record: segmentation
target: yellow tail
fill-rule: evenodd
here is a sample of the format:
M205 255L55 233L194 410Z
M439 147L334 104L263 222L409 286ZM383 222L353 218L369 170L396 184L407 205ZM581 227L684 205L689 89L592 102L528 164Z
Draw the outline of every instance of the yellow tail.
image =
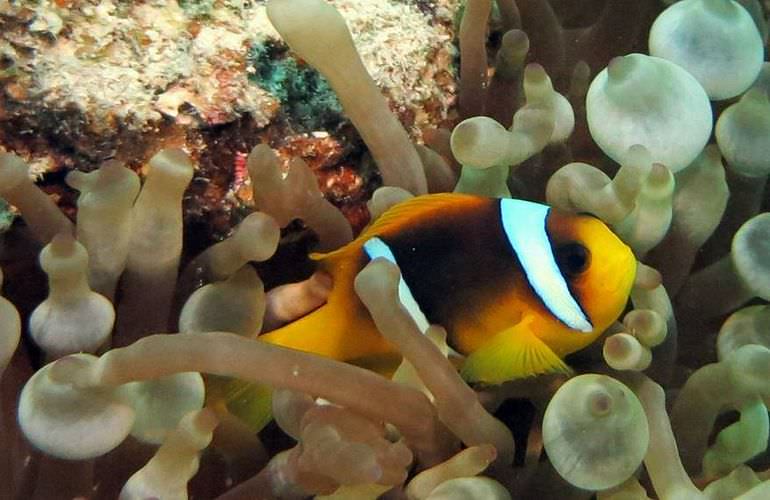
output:
M326 304L305 316L278 329L260 336L257 340L354 364L387 375L393 372L400 361L400 357L394 347L380 335L365 308L353 291L352 280L348 281L338 274L334 279L334 288ZM272 419L271 406L271 389L266 386L238 380L228 380L218 389L223 392L228 410L243 421L255 432L259 431ZM212 383L222 384L221 379Z
M209 385L217 384L225 399L227 410L242 421L253 433L260 432L272 419L272 388L266 385L253 383L235 379L216 378L207 380Z
M333 288L326 304L302 318L283 327L260 336L260 340L285 347L312 353L357 365L389 376L402 360L397 350L379 334L368 312L355 293L353 283L356 275L367 261L362 249L364 243L373 236L398 232L409 223L411 216L425 212L431 217L437 210L460 203L477 202L480 198L463 195L448 194L417 197L390 209L353 241L341 248L330 253L310 255L319 265L319 269L332 275ZM243 420L253 429L258 431L271 420L271 390L264 386L241 381L229 380L223 388L229 411Z

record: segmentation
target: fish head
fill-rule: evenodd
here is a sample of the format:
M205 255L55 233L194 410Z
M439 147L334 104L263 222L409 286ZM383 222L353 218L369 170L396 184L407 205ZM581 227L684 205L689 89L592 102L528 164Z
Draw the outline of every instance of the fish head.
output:
M593 327L591 332L576 332L586 334L593 339L615 321L625 309L636 274L636 260L631 249L601 220L590 215L572 214L552 210L547 223L547 227L553 249L554 257L571 293L575 298Z

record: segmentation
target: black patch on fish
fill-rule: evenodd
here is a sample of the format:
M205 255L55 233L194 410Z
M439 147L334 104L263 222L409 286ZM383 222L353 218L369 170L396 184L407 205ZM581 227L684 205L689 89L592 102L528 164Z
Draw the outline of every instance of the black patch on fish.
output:
M449 344L453 345L451 334L456 319L462 314L466 322L470 316L483 314L482 306L494 300L494 295L514 286L516 272L522 272L520 263L508 244L499 214L499 201L491 201L472 210L451 210L431 218L415 221L395 235L377 236L389 247L414 298L430 323L443 325L450 333Z

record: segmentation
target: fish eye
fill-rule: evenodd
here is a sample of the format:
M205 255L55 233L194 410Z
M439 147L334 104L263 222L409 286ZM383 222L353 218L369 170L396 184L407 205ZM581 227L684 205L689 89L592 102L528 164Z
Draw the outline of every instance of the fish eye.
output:
M576 276L584 272L588 267L590 263L590 251L584 245L575 242L566 244L559 247L556 252L556 258L558 266L565 275L572 277Z

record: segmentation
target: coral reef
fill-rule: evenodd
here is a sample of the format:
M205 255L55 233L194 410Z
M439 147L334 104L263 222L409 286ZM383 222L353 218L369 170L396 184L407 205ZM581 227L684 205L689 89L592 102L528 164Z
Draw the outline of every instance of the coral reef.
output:
M610 1L504 0L355 2L314 0L136 2L58 1L0 3L0 196L14 218L0 234L0 498L383 498L766 499L770 490L770 230L767 30L768 5L755 0ZM258 337L299 319L325 303L336 283L308 259L307 250L332 251L347 244L368 223L411 196L446 191L528 199L600 219L633 251L637 264L628 306L592 345L565 358L571 370L486 385L463 380L465 357L451 346L451 325L428 325L405 297L399 265L382 257L363 262L350 287L397 360L368 360L367 368L264 342ZM456 110L450 73L449 21L456 14L460 61ZM213 222L201 216L212 209L228 215ZM598 290L592 300L611 301L612 290Z
M195 184L186 195L186 225L201 228L198 234L222 238L250 206L249 196L243 197L236 163L257 144L264 141L280 150L302 141L305 159L318 164L325 177L363 179L362 192L342 192L332 183L319 183L335 204L344 207L359 228L367 221L358 213L379 180L358 167L364 151L357 134L341 111L336 97L317 70L293 57L266 17L263 1L169 2L74 1L32 0L0 4L0 79L4 92L0 93L0 144L24 157L35 174L56 183L55 172L76 169L89 173L107 159L117 159L141 174L143 163L162 147L185 147L199 163ZM416 138L422 128L447 122L454 99L453 56L451 15L457 0L442 0L437 2L340 0L334 3L349 24L363 62L401 121ZM55 187L64 207L73 205L76 194L60 184ZM327 134L342 152L336 157L329 156L328 141L315 140L319 134Z

